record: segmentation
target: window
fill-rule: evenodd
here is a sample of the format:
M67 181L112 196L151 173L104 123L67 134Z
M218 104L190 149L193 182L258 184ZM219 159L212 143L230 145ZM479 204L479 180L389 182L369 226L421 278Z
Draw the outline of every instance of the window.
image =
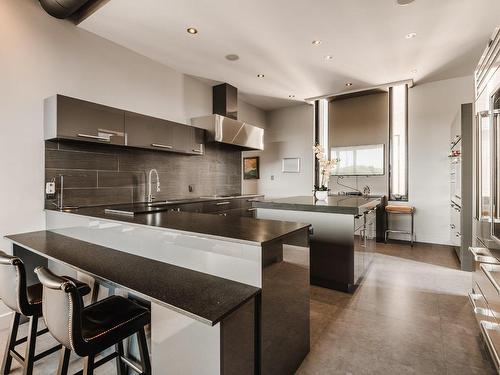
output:
M394 86L390 88L390 159L389 182L389 199L393 200L408 201L408 112L407 103L408 89L406 84Z

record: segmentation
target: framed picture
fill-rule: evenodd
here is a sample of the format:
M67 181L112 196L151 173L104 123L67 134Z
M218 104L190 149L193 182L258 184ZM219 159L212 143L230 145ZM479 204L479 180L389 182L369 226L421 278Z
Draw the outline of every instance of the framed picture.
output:
M282 172L285 173L300 173L300 158L283 158L282 161Z
M259 179L260 172L259 169L259 157L244 157L243 160L243 178L246 179Z

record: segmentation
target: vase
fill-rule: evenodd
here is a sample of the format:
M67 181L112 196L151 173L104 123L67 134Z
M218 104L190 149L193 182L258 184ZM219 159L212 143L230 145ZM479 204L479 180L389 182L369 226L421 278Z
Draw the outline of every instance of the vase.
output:
M327 199L328 197L328 191L322 191L316 190L315 192L315 196L317 200L323 201Z

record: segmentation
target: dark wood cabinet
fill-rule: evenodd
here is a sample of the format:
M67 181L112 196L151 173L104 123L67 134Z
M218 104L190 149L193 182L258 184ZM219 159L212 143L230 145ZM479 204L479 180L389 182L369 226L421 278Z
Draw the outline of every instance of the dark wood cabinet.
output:
M165 150L174 150L173 129L169 121L151 117L135 113L125 112L125 130L127 137L127 145L132 147L149 148Z
M55 139L69 139L83 141L126 146L195 155L204 155L204 146L205 130L167 120L152 117L61 95L56 95L45 100L44 105L44 132L46 140Z
M44 117L45 139L66 139L79 140L83 141L119 145L125 145L124 120L124 112L118 109L86 101L68 97L61 95L57 95L46 100L44 104Z
M189 154L194 154L199 155L203 154L203 130L189 126L162 119L152 117L130 112L125 112L125 123L126 143L128 146Z

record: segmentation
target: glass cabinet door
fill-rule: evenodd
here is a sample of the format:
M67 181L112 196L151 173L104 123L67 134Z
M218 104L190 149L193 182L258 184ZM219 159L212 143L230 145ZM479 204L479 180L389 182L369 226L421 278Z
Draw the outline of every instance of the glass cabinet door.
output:
M500 180L499 182L500 173L500 109L495 109L493 112L493 133L494 139L492 153L493 157L492 160L493 170L492 179L493 177L492 186L492 224L492 237L500 243L500 201L499 203L500 195Z
M492 166L491 162L492 134L492 128L490 120L490 116L488 112L482 112L478 114L478 166L479 170L478 193L478 200L477 204L478 208L478 219L481 221L491 221L491 182Z

